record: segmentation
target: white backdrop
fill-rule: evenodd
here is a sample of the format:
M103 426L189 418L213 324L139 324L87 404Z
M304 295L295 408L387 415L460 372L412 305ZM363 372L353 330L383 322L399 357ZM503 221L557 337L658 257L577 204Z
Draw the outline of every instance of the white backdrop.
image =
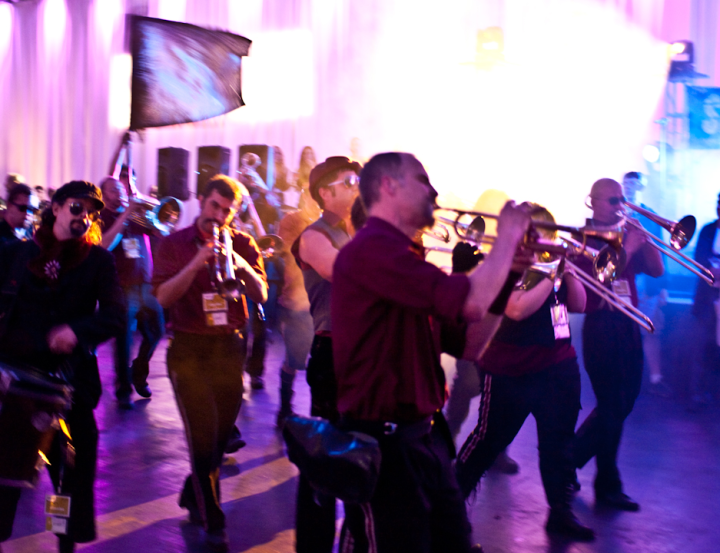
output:
M250 56L243 61L245 108L208 121L146 131L133 148L141 190L147 191L156 181L157 148L173 146L190 150L191 185L194 189L198 146L219 145L231 148L231 168L237 165L237 146L248 142L281 146L292 169L303 146L313 145L319 158L337 154L350 155L353 137L362 158L387 149L411 150L425 163L445 202L472 206L485 189L498 189L517 199L545 203L563 223L578 224L588 214L582 203L593 180L605 176L618 178L628 170L643 170L642 146L658 138L656 120L663 92L667 60L665 41L683 38L695 40L699 71L715 75L717 0L454 0L444 3L428 0L42 0L0 5L0 172L20 172L31 183L55 187L71 179L99 180L106 173L110 158L129 120L129 59L123 52L125 11L232 31L254 40ZM487 70L474 67L476 31L495 25L504 29L506 62ZM670 218L694 206L693 188L685 184L683 195L648 189L651 205ZM704 194L713 189L717 157L711 151L700 189ZM701 210L710 211L707 198L697 199Z

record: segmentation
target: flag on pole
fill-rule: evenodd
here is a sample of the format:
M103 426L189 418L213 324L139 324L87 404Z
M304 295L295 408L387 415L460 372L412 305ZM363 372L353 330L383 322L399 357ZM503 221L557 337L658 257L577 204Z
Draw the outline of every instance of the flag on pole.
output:
M241 93L241 59L248 54L251 41L241 36L222 31L210 30L188 24L133 15L129 17L130 43L133 62L131 114L130 130L135 130L198 121L226 113L244 105Z

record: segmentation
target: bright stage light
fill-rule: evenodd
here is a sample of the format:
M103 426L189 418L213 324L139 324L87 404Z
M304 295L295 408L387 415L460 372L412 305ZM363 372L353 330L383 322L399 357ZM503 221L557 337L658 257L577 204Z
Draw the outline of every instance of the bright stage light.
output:
M130 123L132 60L130 54L114 55L110 63L109 93L108 110L108 122L110 126L116 129L127 129Z
M10 47L13 23L13 13L9 4L0 4L0 63L1 63Z
M48 59L52 59L60 49L64 40L67 20L67 12L64 0L46 0L43 13L43 27L45 48L45 52Z
M240 121L267 121L289 119L311 115L314 110L314 87L313 40L310 31L292 30L259 33L253 34L250 55L242 59L242 94L246 105L239 110L234 111L232 117Z
M685 52L686 46L685 42L679 41L675 42L670 45L670 50L673 55L681 54L681 53Z
M655 163L659 161L660 157L660 150L657 145L651 144L647 144L643 149L643 158L649 163Z

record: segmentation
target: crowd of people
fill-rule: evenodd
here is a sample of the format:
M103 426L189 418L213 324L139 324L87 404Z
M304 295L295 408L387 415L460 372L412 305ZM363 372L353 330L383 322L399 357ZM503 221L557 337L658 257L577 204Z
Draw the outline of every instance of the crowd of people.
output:
M536 418L541 477L549 505L546 532L576 541L592 541L596 534L572 513L572 496L580 489L575 471L596 458L595 502L613 510L636 511L641 507L625 491L617 463L623 426L639 394L645 356L656 362L636 322L584 286L573 271L562 272L563 261L551 265L527 242L555 220L547 209L536 204L507 202L500 212L493 248L482 256L476 245L460 242L454 249L451 275L425 260L421 231L433 226L437 194L422 163L410 153L375 154L366 164L338 155L317 163L312 148L303 148L297 173L286 169L281 148L274 147L274 182L262 181L258 154L244 154L238 180L220 174L210 179L199 197L199 215L190 225L161 238L137 218L143 218L131 168L115 162L99 187L87 181L70 181L41 203L36 190L15 178L7 183L6 206L0 226L0 362L62 376L73 388L72 408L62 415L68 424L75 458L63 446L50 449L50 472L58 494L72 497L67 527L58 535L61 553L95 539L94 484L99 436L93 413L101 391L96 353L97 344L115 338L115 392L118 408L133 409L132 392L150 399L149 363L160 340L168 331L167 369L187 438L191 472L180 486L179 505L188 510L190 521L204 528L210 550L229 550L219 482L223 454L243 446L235 422L241 409L246 371L253 389L262 389L267 335L282 336L285 352L280 372L278 428L293 414L293 385L298 372L305 371L311 394L310 415L324 418L343 431L358 431L376 438L382 457L377 485L367 503L346 503L341 552L476 552L465 503L489 468L502 457L530 413ZM335 539L336 498L321 492L301 472L296 495L296 551L331 553ZM620 230L626 263L607 289L633 306L653 295L645 279L639 295L636 276L661 277L665 262L635 225ZM642 175L628 172L622 182L601 178L590 187L588 229L623 228L622 203L642 189ZM598 404L576 430L580 406L580 368L570 335L568 312L584 313L583 360ZM717 288L699 282L693 312L703 330L698 358L717 346ZM717 220L702 229L695 258L717 275L720 257ZM9 539L21 488L0 484L0 542ZM454 356L463 375L454 382L447 422L443 413L449 391L440 361L441 352ZM481 395L477 424L456 454L455 439L475 395ZM692 374L697 393L708 393L711 370L700 368ZM135 328L143 336L136 357L130 361ZM591 263L580 258L578 267L592 275Z

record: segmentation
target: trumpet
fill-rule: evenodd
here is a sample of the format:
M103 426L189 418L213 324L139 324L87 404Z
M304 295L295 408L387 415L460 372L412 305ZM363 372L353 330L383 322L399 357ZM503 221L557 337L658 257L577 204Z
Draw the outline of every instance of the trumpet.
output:
M641 232L647 237L651 239L650 245L656 248L661 253L669 257L712 286L715 281L714 275L708 269L680 251L689 243L695 233L696 225L696 220L694 216L690 215L683 217L680 221L676 222L663 218L650 211L625 201L624 206L656 223L670 233L670 241L668 245L646 229L637 221L630 217L624 210L620 213L625 223Z
M236 278L233 257L233 249L232 238L227 227L220 228L218 225L213 225L213 235L215 259L215 283L218 294L226 300L238 301L244 290L244 285L243 281Z
M160 200L147 196L141 195L139 193L132 197L132 201L139 205L139 211L135 211L129 215L129 219L150 231L156 231L164 237L172 233L181 215L183 207L181 201L173 197L169 196Z
M270 259L274 258L276 254L285 249L285 242L280 236L272 234L267 234L257 238L257 244L264 259Z

